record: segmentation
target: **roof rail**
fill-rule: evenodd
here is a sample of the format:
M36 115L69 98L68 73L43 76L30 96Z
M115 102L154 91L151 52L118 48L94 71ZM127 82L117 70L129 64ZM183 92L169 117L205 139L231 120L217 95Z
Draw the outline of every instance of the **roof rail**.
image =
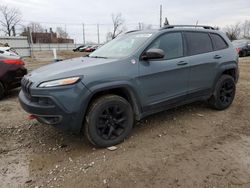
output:
M210 26L200 25L168 25L161 28L162 29L169 29L179 27L186 27L201 28L215 30L214 28Z

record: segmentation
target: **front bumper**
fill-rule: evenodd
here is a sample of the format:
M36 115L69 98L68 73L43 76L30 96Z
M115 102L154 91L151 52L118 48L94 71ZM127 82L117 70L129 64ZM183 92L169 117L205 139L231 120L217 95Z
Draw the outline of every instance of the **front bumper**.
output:
M29 90L22 89L19 94L19 100L22 107L25 111L31 114L36 116L38 121L47 124L53 125L66 131L76 132L80 131L83 124L84 117L87 104L88 98L90 94L89 90L79 81L77 84L69 86L58 87L52 88L34 88L30 87Z

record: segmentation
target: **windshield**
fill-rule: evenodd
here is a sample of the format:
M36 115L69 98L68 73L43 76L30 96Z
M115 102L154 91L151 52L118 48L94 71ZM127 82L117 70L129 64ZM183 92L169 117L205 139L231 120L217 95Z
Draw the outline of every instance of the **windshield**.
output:
M147 33L141 34L135 33L133 34L129 34L123 35L111 41L99 48L94 52L89 55L89 57L98 58L98 57L103 58L116 58L114 59L122 58L126 57L130 55L136 50L151 37L152 33Z

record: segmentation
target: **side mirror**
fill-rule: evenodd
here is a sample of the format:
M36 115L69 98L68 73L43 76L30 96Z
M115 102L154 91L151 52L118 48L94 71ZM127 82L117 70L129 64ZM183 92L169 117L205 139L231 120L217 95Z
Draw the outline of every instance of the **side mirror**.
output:
M164 58L165 54L163 50L161 49L150 49L148 50L143 54L141 58L144 60L155 59L159 59Z

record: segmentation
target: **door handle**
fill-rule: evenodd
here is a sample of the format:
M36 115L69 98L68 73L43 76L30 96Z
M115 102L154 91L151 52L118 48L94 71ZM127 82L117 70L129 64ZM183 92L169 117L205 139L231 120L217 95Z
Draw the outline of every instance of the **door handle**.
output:
M215 55L214 58L215 59L219 59L223 57L219 55Z
M179 66L183 66L189 64L185 61L181 61L176 64Z

